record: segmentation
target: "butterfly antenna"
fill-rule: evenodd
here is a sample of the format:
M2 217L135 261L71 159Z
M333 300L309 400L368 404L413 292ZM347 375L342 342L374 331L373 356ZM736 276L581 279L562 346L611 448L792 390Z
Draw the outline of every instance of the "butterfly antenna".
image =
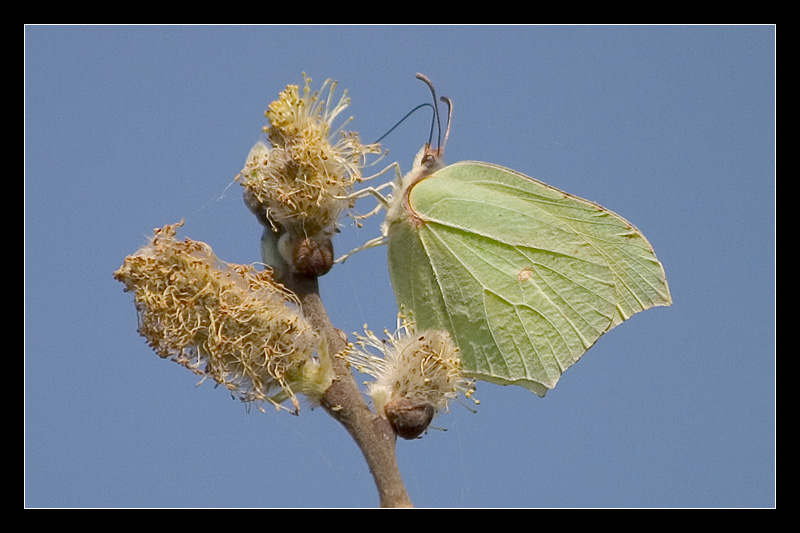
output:
M416 78L427 84L433 96L433 105L435 117L435 122L438 127L438 145L441 146L441 124L439 115L436 95L434 87L431 81L424 75L420 73L416 73ZM432 123L431 127L431 131L429 137L429 146L432 139L433 132L433 128L434 124Z
M376 144L380 142L385 138L393 131L403 122L411 115L418 110L423 107L429 107L433 108L434 106L429 103L424 103L417 106L410 111L391 128L373 143Z
M446 127L444 141L439 148L442 152L448 140L449 136L450 127L452 114L452 100L447 97L443 96L439 99L446 103L448 107L448 111Z

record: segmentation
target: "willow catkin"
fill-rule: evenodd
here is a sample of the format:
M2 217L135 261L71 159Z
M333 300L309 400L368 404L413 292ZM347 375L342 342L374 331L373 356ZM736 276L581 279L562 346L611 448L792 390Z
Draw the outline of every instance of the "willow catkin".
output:
M157 229L150 243L126 259L113 276L125 285L126 290L134 293L134 301L139 317L139 332L160 357L169 358L195 373L212 378L248 402L274 402L290 399L296 410L298 406L294 389L312 395L315 389L326 387L330 379L318 372L320 365L315 355L320 340L302 315L294 295L273 280L270 270L256 271L252 266L228 264L219 260L207 244L189 239L175 240L177 224Z

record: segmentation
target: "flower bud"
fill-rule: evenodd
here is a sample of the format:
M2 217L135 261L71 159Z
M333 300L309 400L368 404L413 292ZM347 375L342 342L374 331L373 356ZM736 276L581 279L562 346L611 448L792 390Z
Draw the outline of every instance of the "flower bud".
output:
M430 403L416 403L408 398L398 397L388 401L384 407L384 412L387 418L397 435L405 439L414 439L420 436L429 426L436 412L435 408Z
M325 235L315 238L303 236L297 236L290 232L286 232L286 254L289 258L289 263L296 272L306 277L318 277L324 275L331 269L334 260L332 240ZM279 249L281 244L279 241Z

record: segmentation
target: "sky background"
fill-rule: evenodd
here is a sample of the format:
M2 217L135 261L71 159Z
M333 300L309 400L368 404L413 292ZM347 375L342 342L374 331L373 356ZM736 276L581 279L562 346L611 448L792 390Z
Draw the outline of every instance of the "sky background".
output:
M209 243L221 259L237 263L259 262L260 226L244 205L235 177L265 124L264 109L287 84L301 84L304 71L318 84L331 77L352 97L350 129L373 142L414 106L430 100L427 88L413 76L424 72L455 105L446 161L479 160L506 166L622 214L645 234L665 268L675 305L643 312L601 338L544 399L520 388L479 384L477 414L454 402L421 440L397 442L398 461L412 502L418 507L771 507L775 505L775 207L775 28L771 26L564 26L456 27L29 26L25 28L24 143L24 330L24 505L31 507L375 507L379 500L367 466L348 433L320 409L303 408L300 415L252 410L175 364L158 358L138 333L132 297L111 275L158 227L186 219L178 235ZM320 279L322 296L334 324L346 332L394 327L396 310L383 247L358 254ZM429 113L417 113L381 143L405 171L428 135ZM359 230L346 223L335 243L338 255L377 235L380 215Z

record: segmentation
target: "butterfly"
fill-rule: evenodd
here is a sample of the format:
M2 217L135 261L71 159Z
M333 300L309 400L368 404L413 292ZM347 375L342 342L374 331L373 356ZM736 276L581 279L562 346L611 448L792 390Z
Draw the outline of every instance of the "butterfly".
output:
M395 164L396 180L376 189L365 189L359 196L370 194L379 198L387 211L381 235L353 252L386 243L390 276L398 306L408 314L418 330L436 329L449 332L460 350L464 375L499 384L522 386L541 396L554 387L564 371L576 362L605 333L634 315L651 307L671 305L672 301L664 269L647 239L632 223L600 205L570 194L518 172L492 163L466 161L445 165L443 155L450 128L451 100L441 97L448 107L447 133L437 149L426 143L416 156L412 170L403 176ZM428 77L417 75L430 89L437 110L436 93ZM392 193L384 197L379 190L390 185Z

